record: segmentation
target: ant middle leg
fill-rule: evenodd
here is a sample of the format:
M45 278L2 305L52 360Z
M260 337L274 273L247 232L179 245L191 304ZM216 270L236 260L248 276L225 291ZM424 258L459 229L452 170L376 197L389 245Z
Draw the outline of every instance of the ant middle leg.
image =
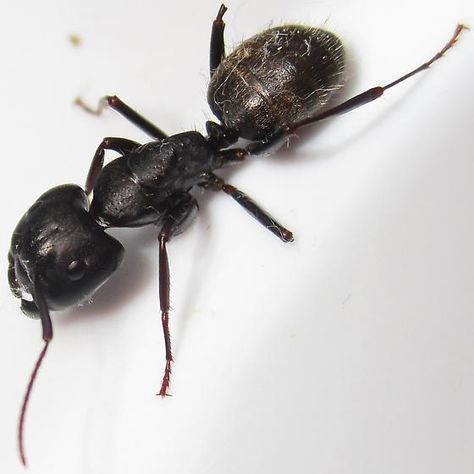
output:
M209 173L205 182L200 186L213 191L222 191L229 195L255 219L266 228L281 240L286 243L294 240L292 232L282 225L267 212L263 209L252 199L246 194L235 187L225 182L219 177L212 173Z
M163 397L168 395L171 373L171 367L173 360L171 345L169 326L170 298L170 277L169 264L166 243L174 236L179 234L185 230L192 221L197 213L198 207L197 201L188 193L178 197L176 202L166 215L160 232L158 236L159 246L159 294L162 324L165 343L166 363L161 387L158 395Z

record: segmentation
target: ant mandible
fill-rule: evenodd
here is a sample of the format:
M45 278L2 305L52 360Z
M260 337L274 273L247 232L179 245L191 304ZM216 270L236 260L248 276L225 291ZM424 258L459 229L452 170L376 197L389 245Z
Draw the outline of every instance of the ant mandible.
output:
M167 249L168 241L185 230L197 213L198 203L189 191L195 186L228 194L260 223L284 242L293 241L293 234L265 211L248 196L216 175L215 171L230 164L244 161L248 156L266 153L279 146L302 127L362 106L380 97L385 91L426 69L452 47L465 27L459 24L448 43L428 61L386 85L374 87L333 107L328 105L335 91L343 87L344 53L340 40L329 31L300 25L289 25L268 29L243 42L229 55L225 56L223 17L227 7L221 5L212 26L210 46L210 81L208 91L208 104L220 122L206 122L207 136L191 131L169 136L115 96L107 96L95 112L99 114L104 104L118 112L154 139L143 145L125 138L109 137L100 142L91 164L84 191L76 185L57 186L42 195L23 217L15 229L9 254L9 282L13 294L21 300L21 308L27 315L41 319L44 345L31 376L21 409L18 436L21 460L26 465L23 442L23 429L27 404L35 378L53 335L50 311L63 309L88 299L114 272L122 260L123 248L118 241L106 234L105 230L114 227L139 227L153 224L159 226L159 296L166 355L165 369L159 395L167 396L170 381L172 358L169 328L170 294L170 276ZM105 150L116 151L121 155L104 166ZM229 148L242 138L251 141L245 147Z

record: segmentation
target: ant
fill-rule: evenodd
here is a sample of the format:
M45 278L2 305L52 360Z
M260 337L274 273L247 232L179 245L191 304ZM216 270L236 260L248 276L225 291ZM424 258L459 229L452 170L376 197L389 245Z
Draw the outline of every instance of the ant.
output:
M159 396L167 396L173 360L169 333L170 279L167 244L172 238L185 230L198 212L198 202L189 191L196 186L212 191L222 191L230 196L261 224L285 243L293 241L293 234L244 193L213 173L223 167L246 160L249 156L267 153L282 144L303 127L362 106L380 97L384 92L429 67L454 45L465 26L458 25L448 43L428 61L388 84L371 88L335 106L328 105L335 92L344 86L344 51L340 40L329 31L300 25L287 25L268 29L243 42L229 56L225 55L223 16L228 8L221 4L212 26L210 45L210 80L207 98L211 109L219 121L206 123L207 137L193 130L169 136L114 95L106 97L96 110L88 108L78 99L77 103L87 110L99 114L105 105L118 112L154 139L145 145L125 138L107 137L98 146L89 169L84 190L75 185L60 185L44 193L21 219L14 232L9 255L8 277L12 293L21 300L21 309L27 315L41 320L44 345L31 376L22 405L18 430L19 451L22 462L26 466L23 437L26 408L34 381L53 335L50 311L63 309L88 299L114 272L120 264L124 250L121 244L104 231L113 227L140 227L152 224L159 228L159 291L166 360ZM116 151L120 156L104 166L105 150ZM242 147L232 147L241 138L251 142Z

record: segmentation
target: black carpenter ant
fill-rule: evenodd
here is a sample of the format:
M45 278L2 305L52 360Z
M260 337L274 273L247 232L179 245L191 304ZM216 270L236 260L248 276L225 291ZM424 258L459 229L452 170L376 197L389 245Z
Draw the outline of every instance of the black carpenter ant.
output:
M21 309L28 315L41 320L45 345L36 364L25 395L19 423L19 446L22 462L26 464L23 445L23 427L27 404L36 375L53 334L49 310L59 310L88 299L110 276L121 262L124 247L104 231L112 227L139 227L152 224L159 226L159 293L166 352L166 365L159 395L166 396L170 380L172 357L168 324L170 292L167 241L185 229L197 213L198 203L189 191L196 186L229 194L259 222L284 242L293 241L293 235L245 194L215 175L214 171L230 164L243 161L250 155L265 153L278 146L302 127L351 110L378 98L388 89L427 68L453 46L464 26L459 24L449 42L430 60L385 86L372 88L332 108L328 104L334 93L343 86L344 54L340 40L329 31L298 25L289 25L267 29L244 42L225 58L223 15L227 8L222 4L212 27L210 47L210 80L207 101L220 122L206 122L207 136L191 131L169 136L113 95L105 98L105 103L150 135L154 140L143 145L124 138L105 138L98 147L89 170L84 191L76 185L60 185L43 194L23 217L14 232L9 257L8 277L13 294L21 300ZM121 155L104 167L105 150L116 151ZM242 138L251 141L245 147L228 148Z

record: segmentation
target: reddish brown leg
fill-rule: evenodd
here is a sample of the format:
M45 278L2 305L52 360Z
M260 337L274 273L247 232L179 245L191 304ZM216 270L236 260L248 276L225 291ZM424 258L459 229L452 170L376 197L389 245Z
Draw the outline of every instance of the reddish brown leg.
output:
M159 288L160 306L162 317L162 324L165 343L166 364L161 387L158 395L163 397L168 395L171 373L171 368L173 360L171 346L169 326L170 296L170 279L169 264L166 245L172 236L179 234L185 229L196 215L198 207L196 200L190 194L186 194L177 199L176 203L166 216L161 230L158 237L159 243Z
M214 191L222 191L229 195L255 219L261 224L285 243L294 241L292 232L287 229L262 208L246 194L233 186L225 182L219 177L211 173L208 174L207 181L201 186ZM242 150L234 149L239 152ZM233 149L227 151L235 151Z
M387 90L420 72L429 68L433 63L441 58L456 42L460 34L466 28L464 25L458 24L452 36L446 45L428 61L404 75L398 78L385 86L378 86L370 89L350 99L335 107L315 116L293 124L292 129L294 130L300 127L323 119L338 114L345 113L368 103L380 97Z
M167 391L169 387L171 372L171 365L173 361L171 346L169 326L170 292L169 262L167 254L166 243L170 237L168 233L162 231L159 236L159 291L162 325L165 344L165 351L166 361L164 374L159 395L163 397L167 395Z

